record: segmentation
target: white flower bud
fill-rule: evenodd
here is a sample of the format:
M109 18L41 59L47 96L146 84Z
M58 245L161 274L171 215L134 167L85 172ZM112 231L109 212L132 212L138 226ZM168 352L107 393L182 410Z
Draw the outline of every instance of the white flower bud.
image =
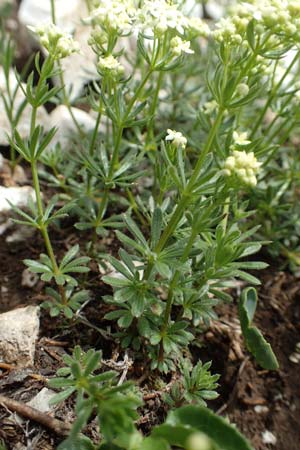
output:
M236 90L237 94L242 97L248 96L247 95L249 92L249 86L245 83L241 83L237 86Z

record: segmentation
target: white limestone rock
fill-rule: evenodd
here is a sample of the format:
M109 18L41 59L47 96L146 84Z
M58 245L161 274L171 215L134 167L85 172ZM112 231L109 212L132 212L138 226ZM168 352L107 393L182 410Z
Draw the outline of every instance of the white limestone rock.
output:
M38 26L44 23L49 23L51 20L51 4L50 0L23 0L21 3L18 14L18 19L23 25ZM62 0L55 0L56 19L57 25L66 31L71 32L74 30L74 17L78 17L78 12L82 2L81 0L74 0L70 1Z
M39 307L35 306L28 306L23 308L18 308L0 315L0 361L8 364L12 364L18 367L28 367L34 365L35 345L39 331Z
M67 146L73 134L78 132L75 124L68 109L65 105L60 105L52 111L49 117L48 129L51 129L53 127L57 127L57 132L52 140L49 148L53 148L56 144L60 143L63 150L65 146ZM74 116L77 122L84 132L88 132L94 129L96 121L90 114L78 108L72 107L71 109Z
M34 191L31 186L13 187L6 187L0 186L0 220L2 216L7 215L8 212L11 211L11 207L9 203L10 201L14 205L20 208L28 206L27 205L30 197L34 199Z

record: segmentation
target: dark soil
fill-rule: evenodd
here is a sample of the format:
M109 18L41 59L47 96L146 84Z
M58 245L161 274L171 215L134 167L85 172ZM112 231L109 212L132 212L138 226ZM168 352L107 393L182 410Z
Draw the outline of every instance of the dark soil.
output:
M208 406L231 420L249 438L256 450L300 450L300 387L299 366L288 359L295 350L295 346L300 340L300 280L289 273L268 270L261 273L262 285L259 294L259 305L255 320L256 324L271 344L280 364L280 371L273 372L260 369L246 352L239 332L236 304L224 305L218 311L220 320L212 324L211 328L202 336L203 342L199 342L200 346L191 349L196 358L213 361L212 371L220 374L220 397ZM108 325L103 319L104 312L99 306L100 297L105 293L96 269L90 274L90 281L95 287L95 298L85 310L85 315L93 326L103 329L103 336L94 328L80 324L68 324L52 319L43 310L41 316L41 333L37 345L35 366L29 370L0 369L0 393L9 397L26 402L39 392L46 384L46 378L53 376L62 363L63 354L70 351L78 342L84 348L94 347L98 349L104 349L104 358L113 358L118 349L116 343L105 339L105 331ZM0 313L22 305L37 304L44 300L44 287L42 282L31 288L21 286L23 266L22 259L31 257L36 259L43 248L42 242L35 236L23 243L5 243L5 237L1 236L0 257ZM21 448L21 444L33 449L55 449L61 439L33 422L28 421L20 427L13 418L9 418L9 411L0 406L0 436L9 450ZM154 424L162 420L165 412L160 400L150 389L151 373L144 383L145 406L141 412L140 426L142 430L147 432ZM70 421L74 419L73 404L71 400L55 410L55 417ZM71 229L56 233L55 244L59 252L70 244L62 237L70 234ZM263 443L263 433L267 430L274 434L278 442L274 445ZM90 436L97 438L97 425L92 421L87 430ZM143 374L138 367L135 371L129 372L129 378L137 380ZM54 339L63 343L55 345Z

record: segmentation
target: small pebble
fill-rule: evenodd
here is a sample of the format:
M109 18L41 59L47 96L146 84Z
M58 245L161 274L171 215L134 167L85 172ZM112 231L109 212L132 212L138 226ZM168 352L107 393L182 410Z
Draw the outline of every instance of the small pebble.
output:
M275 435L271 432L267 430L266 429L263 433L262 431L262 442L265 444L276 445L277 441L277 439Z
M294 363L297 364L299 364L300 362L300 354L298 353L293 353L289 356L289 360Z
M266 413L270 410L269 409L267 406L257 405L254 408L254 410L255 412L260 414L261 413Z

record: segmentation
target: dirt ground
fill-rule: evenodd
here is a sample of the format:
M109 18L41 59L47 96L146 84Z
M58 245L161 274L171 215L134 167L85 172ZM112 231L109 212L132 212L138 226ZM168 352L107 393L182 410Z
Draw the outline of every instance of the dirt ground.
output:
M278 372L261 370L245 350L238 324L236 304L224 305L218 309L220 320L213 323L210 329L199 338L199 343L190 349L196 360L200 357L202 361L213 360L212 372L221 374L218 400L210 402L209 406L231 420L249 439L256 450L300 450L300 387L299 366L289 359L300 339L300 280L288 272L277 272L271 267L260 273L262 285L259 291L259 305L255 320L256 324L271 344L280 364ZM104 350L103 358L112 359L118 350L117 344L110 339L106 340L95 328L76 323L64 323L50 317L42 310L40 335L37 345L34 368L22 370L0 368L0 393L23 402L28 401L45 386L47 377L51 377L62 364L62 355L69 351L78 343L85 349L91 347ZM38 304L44 300L43 283L39 282L32 288L22 287L23 258L36 258L43 249L42 243L37 235L21 243L5 243L5 235L1 237L0 256L0 313L21 305ZM0 407L0 436L9 450L28 448L44 450L56 448L61 438L33 422L25 421L21 426L6 408ZM144 378L138 364L129 374L128 378L142 381L140 386L144 394L145 406L141 409L140 428L146 432L155 424L163 420L166 413L159 394L151 385L152 373ZM93 267L88 279L94 287L94 300L85 308L85 315L92 325L104 331L108 329L108 324L103 319L107 307L98 301L105 289L100 280L101 276ZM67 227L53 239L58 252L75 239L72 229ZM73 405L72 399L54 410L55 417L71 422L74 418ZM97 424L92 420L86 432L96 440L98 434ZM265 444L263 437L267 430L277 438L276 444Z

